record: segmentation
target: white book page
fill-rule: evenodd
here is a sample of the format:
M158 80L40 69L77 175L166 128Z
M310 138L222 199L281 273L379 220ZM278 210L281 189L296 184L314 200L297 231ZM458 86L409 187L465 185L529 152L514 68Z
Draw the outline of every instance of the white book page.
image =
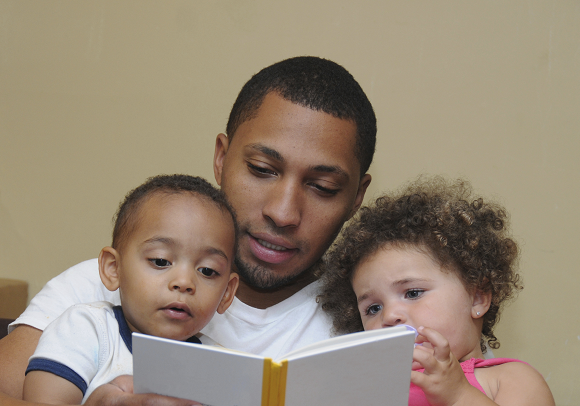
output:
M358 332L335 337L314 343L295 350L285 355L281 360L294 358L325 350L332 350L338 348L375 340L388 336L396 335L400 333L406 332L409 330L404 326L394 326L394 327Z
M413 349L415 336L414 332L406 331L384 340L369 342L362 346L352 346L335 351L330 351L288 360L285 406L323 405L344 406L360 405L371 406L407 406L409 393Z
M264 358L240 352L231 351L221 348L181 342L162 338L133 333L133 359L134 389L135 393L154 393L193 400L209 406L254 406L261 405Z

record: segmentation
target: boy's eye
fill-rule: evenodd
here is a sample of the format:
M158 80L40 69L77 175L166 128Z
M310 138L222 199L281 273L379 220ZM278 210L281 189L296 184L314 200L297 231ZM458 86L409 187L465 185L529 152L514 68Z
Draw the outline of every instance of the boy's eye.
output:
M382 310L382 306L378 304L373 304L369 306L368 306L365 313L367 315L374 315L381 311Z
M405 294L405 298L410 299L416 299L420 297L424 292L423 290L417 289L410 289L412 290L408 290Z
M167 260L162 258L152 258L148 260L155 266L161 268L167 267L171 265L170 261Z
M204 267L200 267L202 268L198 268L198 271L207 277L210 277L214 275L220 275L216 271L210 268Z

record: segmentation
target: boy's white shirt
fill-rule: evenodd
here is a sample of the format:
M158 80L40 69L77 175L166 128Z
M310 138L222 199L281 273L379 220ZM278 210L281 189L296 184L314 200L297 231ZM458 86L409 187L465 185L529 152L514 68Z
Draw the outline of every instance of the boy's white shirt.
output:
M68 308L61 316L47 326L33 355L30 360L45 361L41 370L51 372L74 383L71 379L71 372L58 366L64 366L72 371L86 383L87 387L83 395L82 404L98 386L109 382L120 375L132 375L133 370L132 355L120 333L120 327L113 311L113 305L108 302L95 302L87 304L78 304ZM126 334L130 334L125 324Z
M284 301L266 309L256 309L245 304L235 298L229 309L222 315L217 314L198 336L203 344L211 344L273 358L278 358L289 352L315 342L331 337L332 321L316 301L320 282L314 282ZM42 330L73 304L105 301L120 305L119 291L111 292L106 289L100 280L97 259L92 259L76 265L49 281L45 286L31 301L24 313L8 327L10 332L17 324L25 324Z

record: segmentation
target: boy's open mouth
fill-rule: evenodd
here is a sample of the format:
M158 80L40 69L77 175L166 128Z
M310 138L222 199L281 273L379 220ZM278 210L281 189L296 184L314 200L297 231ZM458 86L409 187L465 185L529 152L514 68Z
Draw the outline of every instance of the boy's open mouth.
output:
M192 315L191 311L187 305L183 303L174 302L165 307L164 310L165 310L174 315L180 315L178 314L184 315L186 314L190 316Z

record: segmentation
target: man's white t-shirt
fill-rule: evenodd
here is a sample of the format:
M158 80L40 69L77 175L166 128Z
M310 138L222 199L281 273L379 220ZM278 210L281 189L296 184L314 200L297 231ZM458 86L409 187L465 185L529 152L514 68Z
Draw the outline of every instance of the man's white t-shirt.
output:
M316 301L321 282L314 282L287 299L271 307L264 309L256 309L245 304L236 298L223 315L217 314L201 332L200 339L205 344L214 344L233 349L273 358L278 358L289 352L315 342L331 337L332 321ZM99 276L97 258L76 265L49 281L45 286L31 301L24 313L8 327L10 332L19 324L25 324L42 330L73 304L105 301L120 305L119 291L109 292L102 283Z

